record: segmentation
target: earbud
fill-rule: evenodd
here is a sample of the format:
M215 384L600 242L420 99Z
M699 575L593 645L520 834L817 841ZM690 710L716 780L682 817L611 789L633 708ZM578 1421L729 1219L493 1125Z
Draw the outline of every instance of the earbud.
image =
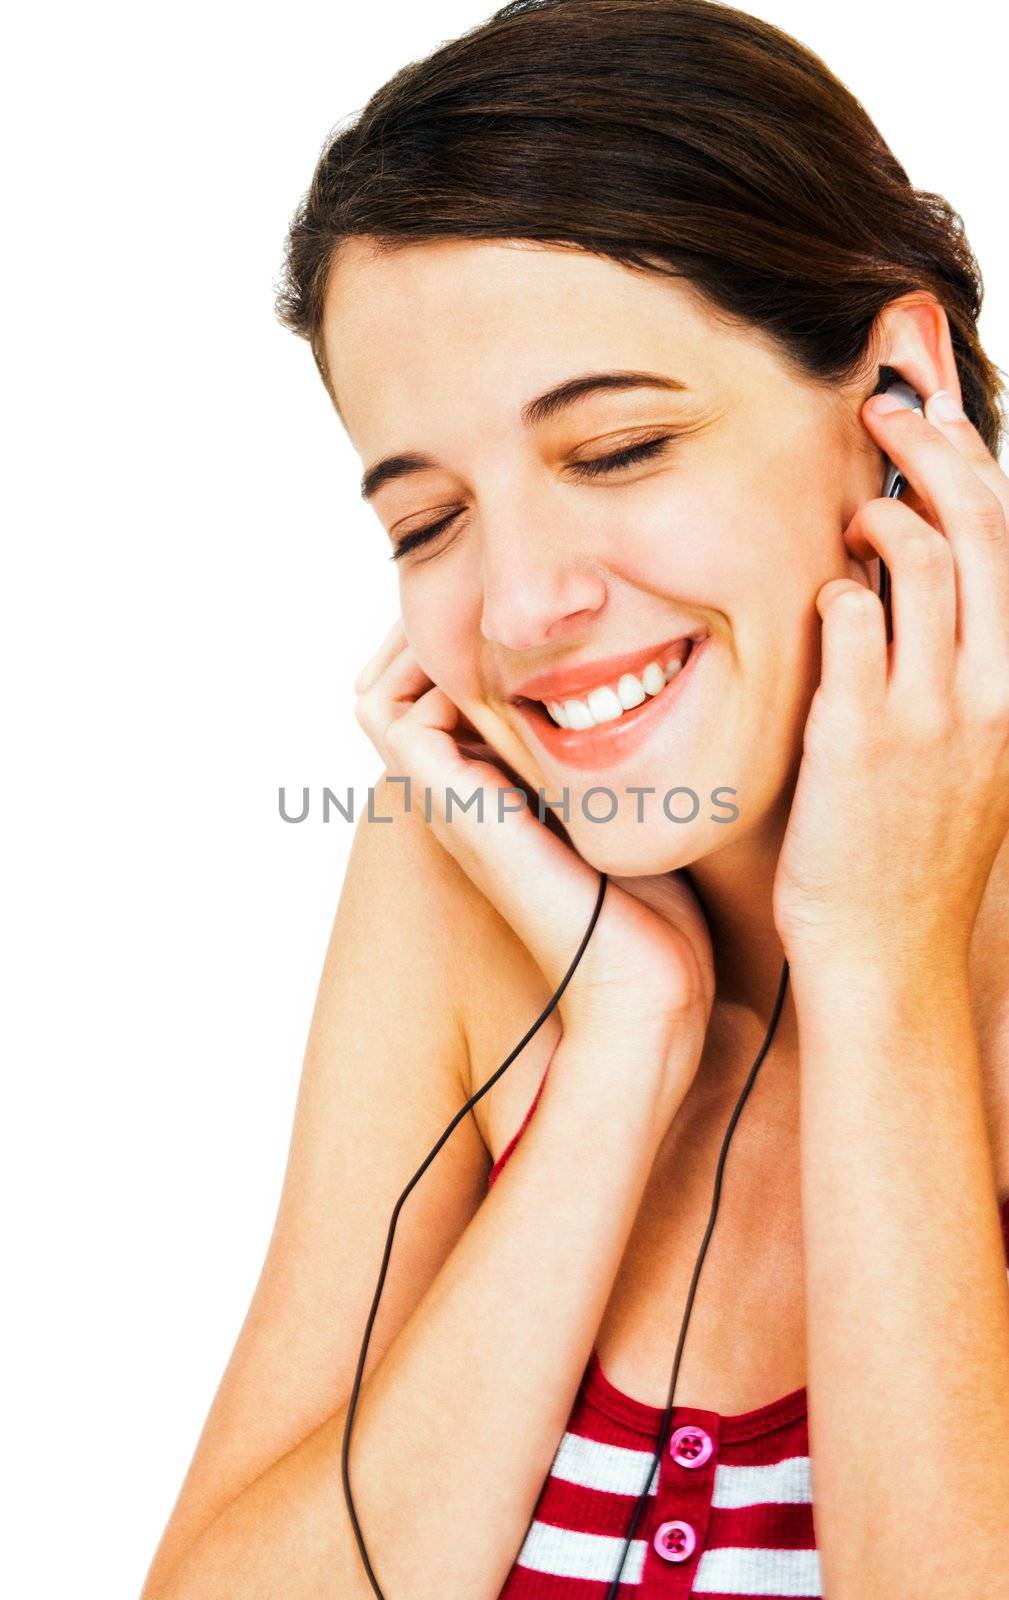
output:
M924 402L918 393L891 368L882 367L876 393L891 393L907 408L924 416ZM879 558L879 597L883 604L886 618L886 634L888 643L893 639L890 574L884 561ZM887 498L899 498L906 481L899 469L891 462L884 452L885 469L881 495Z
M912 386L903 379L898 377L883 383L876 392L885 392L891 394L909 409L924 415L924 402ZM899 496L905 481L899 469L886 457L886 468L881 493L883 497L894 497Z

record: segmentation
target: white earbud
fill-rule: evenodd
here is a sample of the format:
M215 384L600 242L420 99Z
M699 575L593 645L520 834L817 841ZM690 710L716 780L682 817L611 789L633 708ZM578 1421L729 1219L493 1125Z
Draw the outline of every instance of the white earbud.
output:
M924 406L921 398L909 383L903 380L896 380L887 386L883 392L891 394L909 409L924 415ZM900 492L905 480L897 467L888 459L881 493L883 497L892 497Z

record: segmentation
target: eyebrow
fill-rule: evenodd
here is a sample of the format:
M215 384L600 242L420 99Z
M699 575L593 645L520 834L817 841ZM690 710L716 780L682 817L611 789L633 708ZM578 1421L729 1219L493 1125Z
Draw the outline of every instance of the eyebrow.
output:
M590 394L602 391L624 391L643 388L653 388L669 391L685 391L688 386L681 380L658 373L620 370L587 373L568 379L525 404L520 414L524 426L532 427L553 416ZM368 500L386 483L405 476L436 468L440 465L433 457L419 452L408 452L384 458L367 470L361 482L361 497Z

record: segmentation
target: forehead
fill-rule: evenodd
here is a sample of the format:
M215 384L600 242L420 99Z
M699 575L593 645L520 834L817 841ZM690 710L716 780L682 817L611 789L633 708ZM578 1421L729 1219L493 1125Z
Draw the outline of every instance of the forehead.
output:
M323 328L328 366L341 414L351 436L365 448L391 427L413 425L426 408L451 406L458 416L496 409L513 418L529 396L580 371L627 368L662 371L709 392L735 381L761 381L773 357L765 342L716 313L691 284L628 268L583 251L516 242L435 241L379 253L369 241L351 239L340 248L327 289Z

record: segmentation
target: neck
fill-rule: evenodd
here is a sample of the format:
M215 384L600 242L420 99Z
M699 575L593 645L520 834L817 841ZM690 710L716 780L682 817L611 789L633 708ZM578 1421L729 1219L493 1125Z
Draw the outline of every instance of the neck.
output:
M770 1023L781 980L786 955L775 925L772 906L773 884L788 813L787 803L782 812L765 820L760 830L693 864L686 872L707 920L713 946L716 990L711 1026L713 1037L728 1042L735 1039L746 1054L747 1045L762 1039ZM770 1052L778 1055L796 1045L797 1033L792 989L788 984Z

